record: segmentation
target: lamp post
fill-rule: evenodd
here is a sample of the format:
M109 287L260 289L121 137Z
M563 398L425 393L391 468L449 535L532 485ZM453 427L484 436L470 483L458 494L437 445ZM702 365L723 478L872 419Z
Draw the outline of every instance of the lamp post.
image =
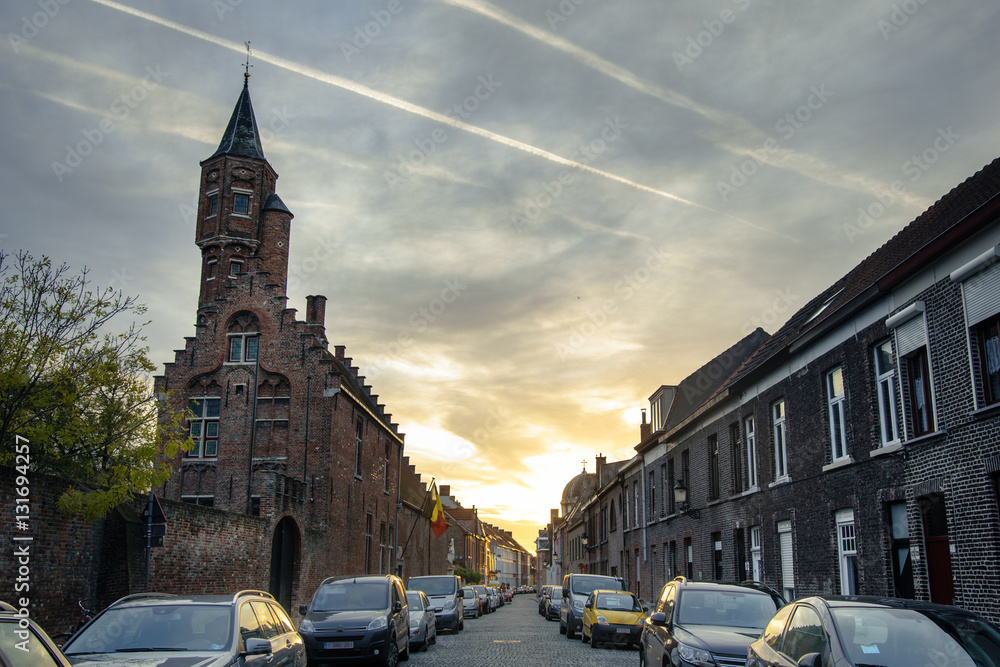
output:
M673 489L673 497L680 514L689 514L693 517L697 517L698 512L690 507L688 499L688 490L683 479L678 479Z

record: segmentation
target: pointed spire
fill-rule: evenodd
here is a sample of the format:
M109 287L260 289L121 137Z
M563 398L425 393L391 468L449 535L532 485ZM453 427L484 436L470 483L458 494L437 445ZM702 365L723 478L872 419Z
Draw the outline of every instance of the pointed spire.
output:
M249 93L248 84L249 76L245 75L244 86L218 149L210 158L224 154L261 159L266 159L263 154L259 133L253 111Z

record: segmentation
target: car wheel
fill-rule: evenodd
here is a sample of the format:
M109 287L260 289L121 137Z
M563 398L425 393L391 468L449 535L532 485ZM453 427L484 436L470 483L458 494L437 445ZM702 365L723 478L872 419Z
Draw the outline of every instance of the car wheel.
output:
M576 634L575 630L568 625L570 624L567 624L566 631L566 635L568 639L574 639L576 638Z
M400 662L408 661L410 656L409 645L409 636L407 636L405 645L402 651L399 651L398 657Z
M384 663L385 667L397 667L399 661L398 648L395 636L391 637L386 647L386 652L384 658Z
M560 634L564 634L564 635L568 634L568 630L566 626L565 626L560 623L560 627L559 628Z
M594 639L592 635L591 638L591 642L590 640L591 648L596 649L598 648L598 642L594 641Z
M588 638L585 631L585 629L582 625L580 633L580 638L582 643L586 643L588 642Z

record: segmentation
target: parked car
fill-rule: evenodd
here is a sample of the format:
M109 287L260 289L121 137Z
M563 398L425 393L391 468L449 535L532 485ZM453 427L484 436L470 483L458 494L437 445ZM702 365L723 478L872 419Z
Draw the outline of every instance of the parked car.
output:
M551 586L546 594L545 613L546 620L553 620L558 621L560 617L560 610L562 601L560 588L556 586Z
M800 599L780 609L767 625L762 635L748 647L747 667L761 667L765 665L817 667L821 665L851 666L876 664L889 666L946 665L968 667L1000 665L1000 628L971 612L954 607L913 600L854 596L823 596Z
M514 593L511 587L505 587L502 591L504 601L509 603L513 601L513 597Z
M640 667L666 665L692 667L707 664L745 664L748 645L758 637L775 613L785 602L778 593L759 584L727 584L712 582L689 581L683 577L677 577L664 586L652 613L643 625L640 650Z
M407 591L406 596L409 615L410 643L411 649L415 651L426 651L429 645L436 644L436 626L435 613L426 594L421 591Z
M70 663L46 632L31 619L18 614L16 608L4 602L0 602L0 664L15 666L26 665L46 667L70 667Z
M474 588L466 586L463 590L464 595L462 599L463 607L464 617L479 618L483 612L479 598Z
M435 615L437 630L450 630L457 633L464 629L462 605L462 598L463 592L461 578L455 575L440 575L436 576L422 576L409 578L407 582L407 590L418 590L424 592L427 596Z
M498 588L494 586L489 586L487 587L490 598L492 609L493 611L503 606L502 598Z
M538 598L538 611L539 615L545 615L546 607L547 593L551 586L547 585L543 585L539 591L537 596Z
M564 634L571 639L575 637L575 633L581 626L581 620L586 600L593 591L598 589L613 590L624 590L624 584L622 580L616 577L587 574L569 574L564 576L562 586L559 594L562 598L560 610L560 633Z
M489 613L492 611L490 603L490 596L486 587L482 585L474 585L473 587L480 602L481 609L483 614Z
M612 643L620 645L639 646L646 610L635 595L629 592L617 590L598 590L592 592L585 603L581 624L581 641L585 643L590 641L592 648L597 648L599 643Z
M63 645L63 653L72 665L91 667L148 664L204 665L212 667L277 664L301 667L306 664L306 652L303 639L295 629L284 610L269 593L258 591L241 591L232 595L208 595L186 596L153 593L128 595L111 604L92 619Z
M309 605L300 605L299 612L304 617L298 629L304 638L310 664L363 659L393 667L401 660L407 660L409 656L409 618L406 594L401 580L393 575L357 575L326 578L317 589Z

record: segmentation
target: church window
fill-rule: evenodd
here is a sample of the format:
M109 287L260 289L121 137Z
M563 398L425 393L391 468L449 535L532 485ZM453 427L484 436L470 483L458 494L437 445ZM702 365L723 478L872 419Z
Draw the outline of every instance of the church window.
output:
M217 397L196 397L189 400L189 409L192 414L190 421L190 432L193 448L185 454L190 458L213 458L217 456L219 435L219 420L221 399Z

